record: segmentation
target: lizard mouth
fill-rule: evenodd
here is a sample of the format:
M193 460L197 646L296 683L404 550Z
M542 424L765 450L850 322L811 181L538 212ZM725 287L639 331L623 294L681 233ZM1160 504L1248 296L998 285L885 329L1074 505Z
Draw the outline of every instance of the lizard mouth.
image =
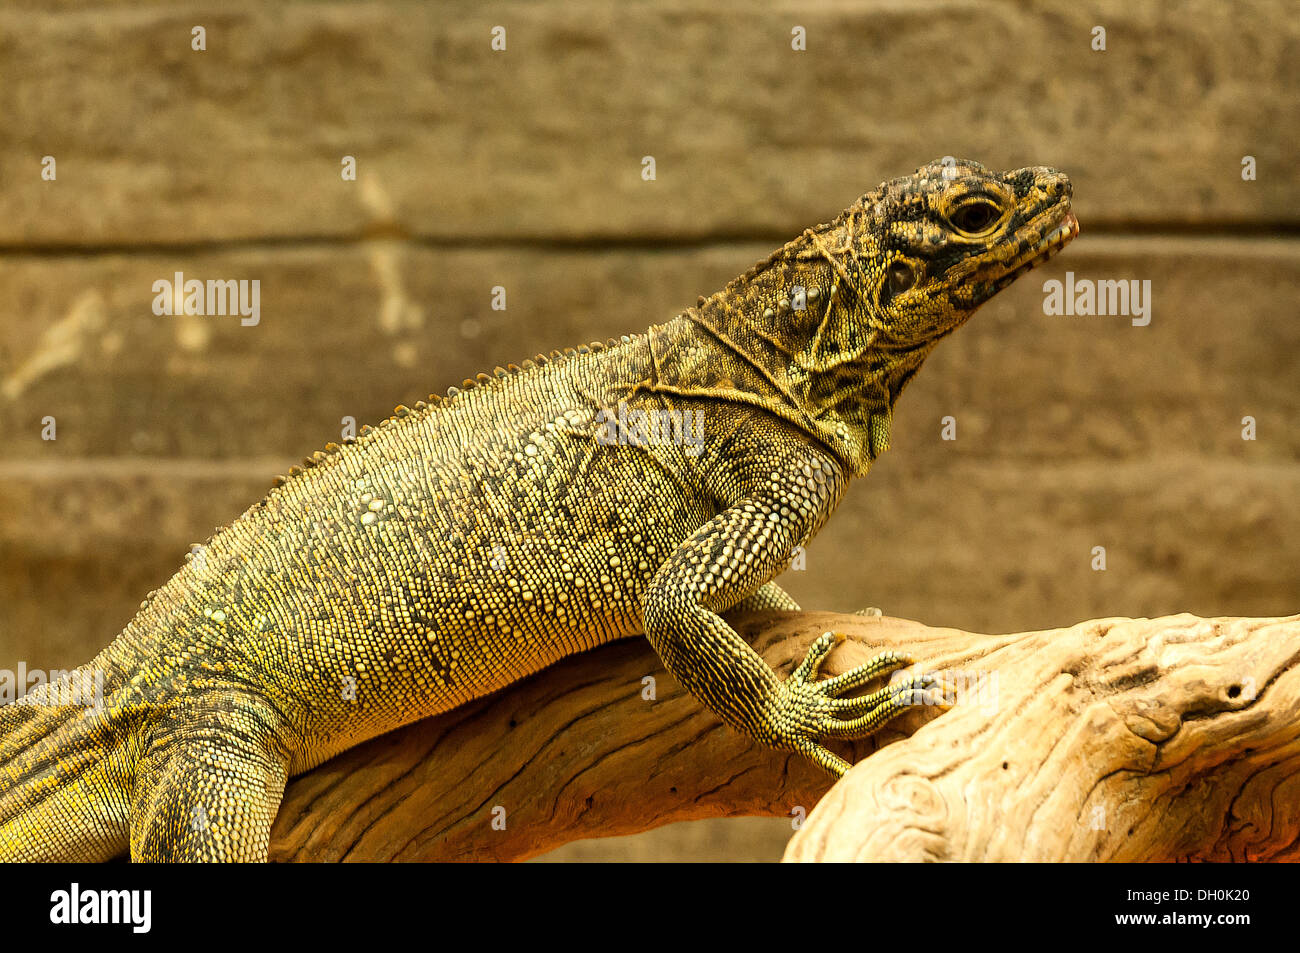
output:
M1040 237L1030 239L1025 247L1007 261L997 263L988 277L990 294L1000 291L1028 271L1049 260L1078 235L1080 230L1079 222L1072 210L1068 211L1055 227Z

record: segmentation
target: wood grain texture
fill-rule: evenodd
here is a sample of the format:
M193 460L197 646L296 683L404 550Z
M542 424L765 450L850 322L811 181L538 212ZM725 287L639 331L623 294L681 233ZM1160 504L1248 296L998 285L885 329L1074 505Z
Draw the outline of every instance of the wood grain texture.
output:
M786 849L786 861L1296 861L1300 851L1300 616L1276 619L1177 617L1154 619L1101 619L1050 632L974 637L960 633L916 632L934 666L996 675L990 703L959 704L954 711L851 770L821 801Z
M946 669L958 679L954 710L919 709L852 751L862 760L838 785L796 756L768 750L725 728L678 688L639 639L571 658L518 685L457 712L423 722L362 746L291 782L273 833L273 860L520 860L578 838L624 834L680 820L741 815L797 816L815 806L788 848L786 860L1230 860L1295 859L1300 851L1300 814L1291 807L1300 774L1300 619L1097 619L1065 629L1007 635L981 635L896 619L811 613L767 613L738 619L739 628L778 671L789 671L818 633L832 628L851 637L832 654L825 671L836 674L887 647L913 652L923 670ZM657 679L657 700L641 698L643 677ZM505 829L493 829L494 812L504 812Z

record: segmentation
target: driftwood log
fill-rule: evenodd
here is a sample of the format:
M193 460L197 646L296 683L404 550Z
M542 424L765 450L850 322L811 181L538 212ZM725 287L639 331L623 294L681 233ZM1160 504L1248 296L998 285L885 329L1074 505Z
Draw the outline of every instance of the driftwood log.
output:
M1005 635L980 635L890 618L810 613L760 613L736 620L739 630L778 671L789 671L817 635L830 628L848 635L823 668L834 675L889 647L912 653L921 671L947 671L956 707L909 712L874 739L839 748L858 763L838 784L796 755L768 750L720 724L665 672L644 640L627 640L572 658L484 700L369 742L290 782L272 837L273 861L521 860L581 838L632 833L680 820L743 815L789 816L796 828L785 860L1300 860L1300 616L1274 619L1174 617L1094 620L1058 630Z

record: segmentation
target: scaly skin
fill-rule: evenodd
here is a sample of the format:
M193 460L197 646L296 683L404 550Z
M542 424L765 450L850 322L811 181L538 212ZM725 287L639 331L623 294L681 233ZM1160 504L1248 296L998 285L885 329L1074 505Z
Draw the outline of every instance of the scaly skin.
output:
M972 161L945 168L937 162L866 194L832 222L812 228L690 311L641 335L537 359L396 415L342 448L330 445L200 549L86 669L104 673L105 701L98 710L59 704L48 686L0 710L0 858L94 860L129 852L137 860L263 860L285 780L369 738L492 692L575 652L644 631L672 675L727 724L775 747L801 752L836 775L849 766L821 742L863 736L926 696L930 683L920 679L861 698L840 697L910 660L890 655L832 680L814 678L836 636L825 635L784 683L721 617L732 608L798 607L772 583L888 443L893 404L931 349L995 292L1077 234L1066 176L1041 167L994 175ZM689 413L685 440L639 429L635 411Z

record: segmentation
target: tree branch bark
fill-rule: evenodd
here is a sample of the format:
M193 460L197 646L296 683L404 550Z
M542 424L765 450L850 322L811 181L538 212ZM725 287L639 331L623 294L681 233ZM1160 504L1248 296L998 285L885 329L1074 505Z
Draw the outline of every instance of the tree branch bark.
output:
M826 660L825 674L837 674L888 648L911 653L924 671L947 670L957 688L955 709L908 712L874 738L836 749L858 763L838 784L795 754L770 750L727 728L677 685L642 639L626 640L571 658L493 696L371 741L290 782L272 834L272 861L523 860L579 838L633 833L683 819L752 815L808 817L787 849L786 860L1300 860L1300 618L1206 620L1184 615L1153 620L1097 619L1065 629L1008 635L981 635L885 617L772 612L735 619L738 629L779 672L789 672L819 633L832 628L850 637Z

